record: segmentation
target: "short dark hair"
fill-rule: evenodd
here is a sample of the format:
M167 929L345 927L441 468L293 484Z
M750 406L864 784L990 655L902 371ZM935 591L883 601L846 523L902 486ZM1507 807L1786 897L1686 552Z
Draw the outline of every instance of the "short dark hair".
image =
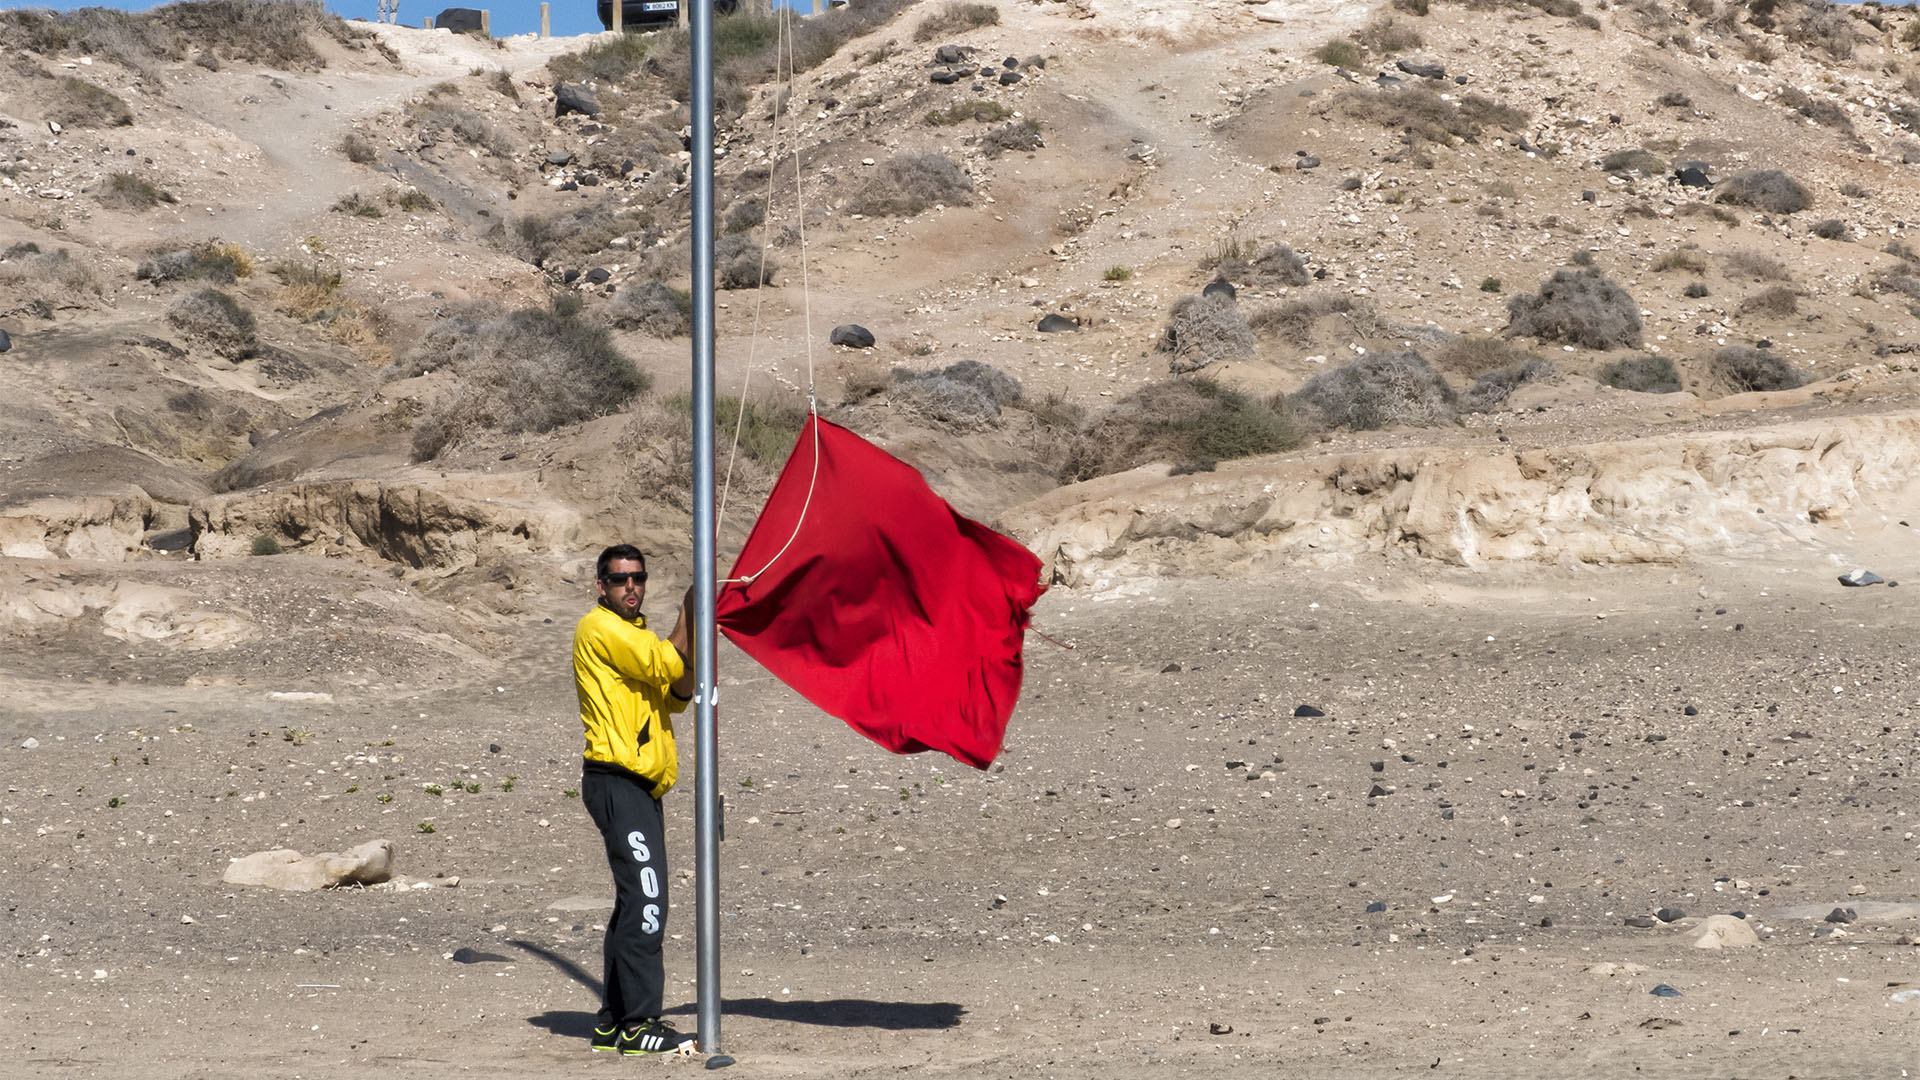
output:
M633 560L640 563L643 572L646 568L645 556L638 548L630 544L617 544L604 549L598 557L596 565L596 578L604 578L611 562L617 560Z

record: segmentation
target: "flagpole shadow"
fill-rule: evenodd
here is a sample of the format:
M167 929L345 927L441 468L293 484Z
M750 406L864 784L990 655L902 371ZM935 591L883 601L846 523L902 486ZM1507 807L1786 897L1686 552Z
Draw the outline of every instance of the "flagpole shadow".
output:
M597 1011L550 1010L528 1018L529 1023L559 1036L585 1040L591 1037L597 1018ZM545 961L590 991L596 1001L602 1000L604 991L603 983L570 959L542 946L524 940L512 939L508 943Z
M965 1006L950 1002L886 1002L861 999L801 1000L775 1000L767 998L723 999L722 1014L791 1023L831 1027L866 1027L887 1030L931 1030L957 1028L966 1012ZM696 1012L695 1006L690 1004L664 1010L669 1015L687 1015Z

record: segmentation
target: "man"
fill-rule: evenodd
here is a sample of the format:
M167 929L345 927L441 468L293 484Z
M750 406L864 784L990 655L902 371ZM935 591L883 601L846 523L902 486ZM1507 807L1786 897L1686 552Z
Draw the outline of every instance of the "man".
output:
M647 578L644 555L630 544L607 547L596 560L597 605L577 623L573 649L574 672L585 739L581 799L602 835L613 875L616 899L604 940L604 1001L595 1026L591 1049L626 1054L691 1053L696 1040L660 1021L664 980L662 946L668 903L661 800L678 776L672 716L682 711L695 692L696 675L691 659L692 589L684 597L676 622L665 641L649 630L641 609Z

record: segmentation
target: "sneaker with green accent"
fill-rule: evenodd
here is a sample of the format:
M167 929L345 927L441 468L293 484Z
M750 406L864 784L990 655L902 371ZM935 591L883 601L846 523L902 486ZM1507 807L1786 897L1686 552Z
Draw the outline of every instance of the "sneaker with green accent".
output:
M593 1030L590 1049L595 1052L613 1052L619 1049L618 1043L619 1029L617 1024L613 1024L603 1029L597 1026Z
M681 1033L655 1017L620 1031L618 1038L618 1047L621 1053L628 1055L641 1055L661 1053L693 1054L697 1043L696 1035Z

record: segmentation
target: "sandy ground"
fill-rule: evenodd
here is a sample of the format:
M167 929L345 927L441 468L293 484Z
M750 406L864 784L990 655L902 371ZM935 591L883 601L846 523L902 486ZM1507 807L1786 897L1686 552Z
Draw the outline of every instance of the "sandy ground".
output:
M1349 574L1135 584L1049 595L1036 624L1075 649L1031 642L1031 679L1001 761L985 774L934 757L894 758L813 711L733 652L723 660L723 1047L749 1075L1240 1075L1428 1072L1897 1077L1916 1064L1914 1007L1889 996L1920 981L1914 898L1912 619L1898 589L1842 590L1823 569L1773 564L1475 580L1361 565ZM271 581L299 581L259 611L267 675L236 675L249 647L200 656L196 674L151 686L165 662L152 646L97 647L82 659L83 635L20 643L26 672L8 678L4 874L13 976L3 990L7 1076L346 1076L390 1064L516 1075L687 1064L610 1062L587 1053L607 874L578 798L577 738L562 659L575 596L557 582L504 655L382 675L376 653L324 657L326 615L306 605L336 568L287 557ZM377 836L394 840L409 889L287 894L222 885L227 859L271 846L337 851ZM691 788L669 799L681 906L672 927L669 1002L692 1025ZM1760 930L1759 946L1711 952L1690 947L1689 920L1738 911ZM1666 906L1690 918L1646 930L1622 924ZM330 702L273 700L272 691L331 694ZM1850 925L1820 921L1843 904L1862 916Z

